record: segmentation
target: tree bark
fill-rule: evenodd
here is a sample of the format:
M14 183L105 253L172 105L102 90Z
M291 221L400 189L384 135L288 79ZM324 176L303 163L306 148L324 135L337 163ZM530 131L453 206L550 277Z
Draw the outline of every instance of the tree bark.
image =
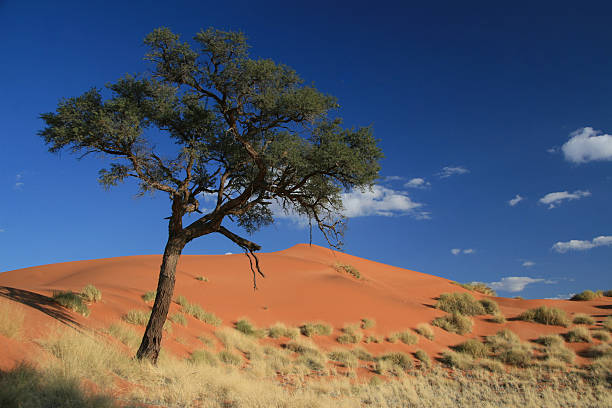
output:
M140 346L136 356L140 360L147 359L156 365L161 346L163 326L167 317L174 292L176 267L181 253L186 243L181 239L170 236L166 245L160 270L156 296L150 318L148 323Z

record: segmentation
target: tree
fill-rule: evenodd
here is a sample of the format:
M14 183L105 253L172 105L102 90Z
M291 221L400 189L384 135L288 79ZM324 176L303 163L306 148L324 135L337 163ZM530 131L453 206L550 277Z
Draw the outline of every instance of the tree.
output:
M168 194L171 200L171 213L168 219L168 237L161 264L155 302L137 357L156 363L162 339L162 328L167 316L174 290L176 264L185 245L194 239L212 233L220 233L244 249L251 262L255 289L257 272L263 276L255 252L261 247L221 225L226 219L249 234L274 221L274 207L310 218L332 245L339 241L344 223L340 193L346 189L371 187L378 176L379 164L382 155L370 128L344 129L341 120L329 114L339 107L335 99L304 83L294 70L271 60L249 58L246 38L242 33L221 31L210 28L195 34L193 47L167 28L160 28L147 35L144 42L150 48L144 57L153 65L151 73L124 77L107 86L111 98L104 100L99 89L94 88L79 96L61 100L55 112L41 114L47 126L39 132L52 152L68 149L83 156L95 152L115 160L99 172L99 182L107 189L129 178L137 178L140 193L159 191ZM169 136L178 146L172 157L156 151L150 137L153 132ZM204 215L200 210L198 200L203 195L215 201L214 208ZM186 215L198 215L188 226L183 224Z

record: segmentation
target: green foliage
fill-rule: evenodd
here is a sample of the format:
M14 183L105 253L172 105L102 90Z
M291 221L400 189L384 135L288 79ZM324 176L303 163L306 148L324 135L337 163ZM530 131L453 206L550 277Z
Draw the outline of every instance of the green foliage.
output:
M198 365L202 364L210 366L217 366L218 360L215 354L209 351L204 349L199 349L201 350L196 350L190 355L189 360L192 363Z
M486 313L485 309L482 304L475 299L470 293L461 293L457 292L455 293L445 293L441 294L435 306L438 309L451 313L459 313L467 316L482 315Z
M345 273L350 275L357 279L361 279L361 275L359 271L354 267L348 264L336 263L333 268L337 270L337 271Z
M93 284L89 284L81 290L81 294L84 300L91 303L100 301L102 297L102 294L100 290L96 288Z
M412 345L418 343L418 338L415 334L408 330L400 332L394 332L388 336L388 341L395 344L398 340L405 344Z
M242 357L236 354L229 350L225 349L224 349L217 354L218 359L222 362L229 365L237 366L242 365L243 361Z
M259 329L252 324L248 319L242 318L237 321L235 325L236 330L241 332L246 335L255 337L260 338L265 336L266 331L262 329Z
M361 328L364 329L369 329L375 327L376 323L375 319L371 318L362 318L361 321Z
M147 292L141 296L144 301L147 302L151 302L155 300L156 296L156 291L149 291Z
M431 364L431 360L428 354L424 351L420 349L419 349L415 351L414 356L423 364L421 365L428 368Z
M433 329L429 324L425 323L422 323L416 326L416 332L420 334L422 336L430 340L434 340L434 333Z
M552 307L542 306L537 308L527 310L518 316L518 320L530 321L548 325L554 325L568 327L570 323L570 321L566 314L563 310Z
M474 339L470 339L453 347L454 350L460 353L468 354L472 357L477 358L486 357L489 351L487 346L479 341Z
M460 286L466 289L474 291L490 296L496 296L496 292L491 288L486 285L485 283L479 282L466 283L450 282L452 283Z
M432 325L439 327L447 331L452 332L463 335L472 332L473 320L468 317L458 313L453 313L445 316L436 318L432 321Z
M574 315L573 322L575 324L579 324L592 325L595 323L594 319L590 316L586 314L581 314L579 313Z
M580 342L591 342L592 340L591 335L589 331L586 327L582 326L577 326L566 333L564 336L567 342L573 343Z
M485 298L478 301L482 305L484 309L486 314L493 315L497 315L501 312L500 311L498 304L493 300Z
M203 276L197 276L195 279L199 281L205 282L209 282L209 279Z
M588 301L596 299L602 296L603 292L599 291L595 292L591 290L586 290L582 292L577 294L576 294L570 298L570 300L577 301Z
M333 330L332 326L326 323L322 322L308 322L300 326L300 330L302 334L308 337L311 337L315 335L327 336L332 334Z
M52 297L54 301L66 308L74 311L86 317L89 316L90 312L87 306L84 302L81 294L70 291L54 291Z
M222 319L217 316L213 313L205 310L199 305L194 303L190 303L184 296L180 295L174 301L181 306L184 313L192 316L201 321L214 326L220 326L222 323Z
M187 326L187 320L183 313L176 313L172 315L169 318L173 323L182 325L183 326Z

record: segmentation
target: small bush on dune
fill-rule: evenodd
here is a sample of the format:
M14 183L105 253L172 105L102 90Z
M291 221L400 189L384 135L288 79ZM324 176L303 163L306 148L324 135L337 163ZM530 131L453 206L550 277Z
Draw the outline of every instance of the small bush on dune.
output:
M487 314L492 315L496 315L500 313L500 310L498 304L494 300L488 299L482 299L478 301L483 307L486 313Z
M316 344L309 340L303 339L298 339L289 342L285 346L285 348L296 353L301 354L309 353L320 354L320 351Z
M489 319L490 321L495 323L502 324L506 322L506 318L501 314L496 314L491 318Z
M564 339L560 336L556 334L551 334L549 335L543 335L534 340L537 343L546 346L546 347L563 345L564 343Z
M478 361L477 366L482 369L492 372L499 373L504 371L504 367L502 363L496 360L491 359L487 358L483 358L479 360Z
M515 366L520 367L524 367L528 366L532 359L533 355L532 349L525 344L523 344L513 346L502 351L494 356L497 359L506 364Z
M579 313L574 315L573 322L575 324L579 324L592 325L595 323L594 319L590 316L585 314L581 314Z
M567 342L573 342L571 343L582 342L591 342L592 339L589 331L586 327L578 326L567 332L564 336Z
M504 329L492 336L487 336L485 340L486 345L488 346L492 353L491 358L498 360L506 364L521 367L525 367L530 363L533 356L533 352L531 346L527 343L521 342L520 338L515 333L508 329Z
M575 358L575 354L574 351L568 348L563 344L558 344L548 347L545 351L545 360L556 360L561 361L572 364Z
M156 296L156 291L149 291L147 292L141 296L144 301L146 302L150 302L155 300Z
M440 295L435 307L439 309L451 313L459 313L463 315L469 316L482 315L486 313L485 309L482 304L478 301L469 293L444 293Z
M81 290L81 295L83 296L84 300L91 303L100 301L102 297L102 294L100 290L96 288L93 284L90 284L86 286Z
M603 328L611 332L612 332L612 316L610 316L606 318L602 323Z
M354 354L347 350L341 349L336 349L329 353L328 354L329 359L341 363L345 367L353 369L357 367L358 363L357 359Z
M21 308L16 305L4 300L0 299L0 334L10 338L18 338L21 332L23 322L25 318L25 314Z
M109 326L107 331L110 335L118 340L122 343L131 348L136 348L140 344L141 338L132 328L127 325L123 323L114 323Z
M337 341L342 344L355 344L360 342L363 338L363 333L354 325L345 325L342 330L343 334L338 337Z
M255 337L260 338L265 335L265 331L261 329L256 328L248 319L244 318L238 320L235 324L235 329L241 332L246 335Z
M309 322L303 324L300 328L301 333L307 337L311 337L315 335L327 336L332 334L333 330L332 326L326 323L322 322Z
M491 350L495 352L501 349L507 348L513 345L520 344L521 340L515 333L508 329L503 329L505 330L498 331L495 335L486 337L485 342Z
M603 343L591 347L587 349L580 353L582 355L589 358L593 358L597 359L602 358L612 357L612 347L608 344L604 344Z
M536 322L547 325L554 325L566 327L571 323L566 314L563 310L556 308L544 306L527 310L518 316L519 320Z
M479 358L486 357L489 351L487 346L479 341L475 339L470 339L453 347L454 350L460 353L467 354L475 358Z
M89 316L90 312L86 304L84 303L83 298L80 294L69 291L54 291L52 297L54 301L66 308L74 311L86 317Z
M183 295L176 297L175 302L182 307L184 313L188 314L205 323L215 326L220 326L222 323L222 319L221 319L213 313L205 310L199 305L194 303L190 303Z
M242 365L243 361L242 357L236 354L229 350L226 349L221 351L217 354L218 359L222 362L229 365L238 366Z
M367 361L374 361L374 356L366 350L360 347L357 347L353 349L352 348L351 352L358 360Z
M207 279L209 278L207 278L203 276L197 276L195 279L199 281L206 282L210 281Z
M354 267L348 264L336 263L333 268L337 271L345 273L350 275L357 279L361 279L361 275L359 271Z
M428 367L431 365L431 361L429 355L424 351L420 349L416 350L414 354L415 358L419 360L424 367Z
M150 318L151 312L150 310L135 310L135 309L127 312L122 318L125 322L135 325L146 326ZM163 330L170 332L172 331L172 325L170 321L166 320L163 326Z
M211 352L207 350L201 349L199 350L195 350L190 356L188 360L194 364L202 364L210 366L217 366L218 360L216 356Z
M441 317L437 318L432 321L432 325L439 327L447 331L452 332L463 335L471 332L473 324L473 320L471 318L462 315L458 313L454 313Z
M211 336L205 335L201 335L197 337L202 343L208 347L214 347L215 343L215 341Z
M452 351L444 351L440 360L441 362L450 367L459 369L466 370L470 369L474 367L474 361L472 357L466 354L463 354Z
M412 358L408 354L401 352L390 352L381 355L376 358L376 362L383 362L389 364L393 368L398 368L404 371L410 370L413 366ZM378 371L383 372L382 366Z
M420 334L422 336L430 340L434 340L434 333L433 329L429 324L425 323L420 323L416 328L416 332Z
M187 320L185 316L181 313L176 313L172 315L169 318L173 323L182 325L183 326L187 326Z
M612 339L611 338L610 334L602 330L597 330L592 332L592 337L599 340L603 342L608 342Z
M496 292L491 288L484 283L480 282L475 282L462 284L462 283L455 282L451 282L451 283L456 284L466 289L478 292L487 295L492 296L496 296Z
M367 343L377 343L375 344L381 343L384 341L383 337L378 335L369 335L365 337L364 342Z
M376 324L376 323L375 319L371 318L362 318L361 321L361 328L364 329L368 329L373 328Z
M600 291L595 292L591 290L586 290L582 292L577 294L576 294L570 298L570 300L577 301L588 301L596 299L602 296L604 294Z
M286 337L292 339L294 339L298 337L301 331L297 328L287 328L283 323L277 322L272 326L268 328L268 336L272 338L277 338Z
M418 343L418 338L415 334L408 330L405 331L392 333L388 337L388 341L392 343L396 343L398 340L405 344L410 345Z

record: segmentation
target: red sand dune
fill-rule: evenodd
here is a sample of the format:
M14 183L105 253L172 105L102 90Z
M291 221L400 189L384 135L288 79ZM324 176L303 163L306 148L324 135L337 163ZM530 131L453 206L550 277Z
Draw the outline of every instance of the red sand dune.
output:
M266 279L258 278L258 290L254 291L249 263L245 255L183 255L178 265L175 296L182 295L221 317L227 326L242 317L247 317L258 326L264 327L279 321L289 325L298 325L304 322L321 320L333 325L335 329L333 336L315 338L317 343L328 349L338 345L335 340L343 324L359 322L361 318L370 317L376 319L376 326L364 332L384 336L393 331L413 329L420 323L427 323L445 313L432 307L443 292L468 292L447 279L378 263L317 246L300 244L283 251L259 254ZM21 301L26 315L23 338L39 338L57 322L103 330L118 320L130 309L149 309L140 297L147 291L155 290L161 255L112 258L45 265L0 273L0 297ZM390 344L360 344L374 353L395 349L411 352L421 348L434 357L451 346L470 338L493 334L503 328L510 328L524 340L531 340L542 334L566 332L566 328L511 320L503 324L488 322L486 316L474 317L474 331L464 337L436 328L433 342L420 336L418 345ZM527 309L543 305L558 307L569 313L587 313L601 322L612 306L612 299L605 298L584 302L561 300L522 300L496 297L503 314L509 319ZM61 308L46 299L55 290L79 290L87 284L93 284L102 291L103 301L90 306L91 315L87 318ZM204 332L212 332L214 328L189 316L187 327L175 325L172 333L164 335L163 347L181 356L202 345L196 337ZM8 339L0 335L0 369L24 358L34 359L37 348L34 344ZM333 268L337 262L352 265L360 271L362 278L358 280ZM567 344L577 351L588 346L583 343ZM196 281L196 276L205 276L209 282ZM179 305L173 304L170 313L180 310ZM577 363L585 363L586 359L578 358ZM472 292L477 299L485 296Z

